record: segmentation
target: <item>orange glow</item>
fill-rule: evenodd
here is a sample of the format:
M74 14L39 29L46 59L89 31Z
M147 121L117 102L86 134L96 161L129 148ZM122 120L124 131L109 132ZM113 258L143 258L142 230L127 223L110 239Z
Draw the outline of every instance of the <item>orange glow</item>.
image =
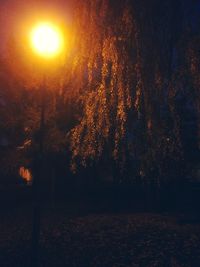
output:
M19 175L26 181L28 185L31 185L32 183L32 176L30 170L26 168L22 167L20 167L19 171Z
M37 52L40 56L47 58L55 57L57 55L61 53L63 49L63 45L64 41L63 40L63 36L60 30L54 25L50 23L46 22L39 24L35 26L31 32L31 41L32 47L36 53Z

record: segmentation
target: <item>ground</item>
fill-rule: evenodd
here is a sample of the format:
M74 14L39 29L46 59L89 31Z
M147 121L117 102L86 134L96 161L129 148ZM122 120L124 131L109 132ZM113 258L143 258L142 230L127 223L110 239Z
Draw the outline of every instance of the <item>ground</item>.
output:
M99 213L73 214L69 215L68 210L56 208L55 210L49 211L43 210L40 246L40 267L143 267L200 267L200 224L196 223L180 223L175 214L138 213ZM31 214L31 209L22 209L8 210L5 212L1 212L0 229L0 267L28 267L30 259Z

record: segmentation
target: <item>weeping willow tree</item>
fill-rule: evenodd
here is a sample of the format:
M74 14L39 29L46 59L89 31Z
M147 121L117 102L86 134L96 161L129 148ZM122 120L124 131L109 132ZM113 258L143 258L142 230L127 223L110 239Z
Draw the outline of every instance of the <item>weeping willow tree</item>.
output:
M95 160L101 159L103 154L105 159L114 159L124 166L128 153L134 152L132 138L133 126L131 122L131 116L136 117L139 111L140 93L138 57L137 53L136 28L129 6L122 3L117 3L117 9L112 8L112 5L107 1L87 1L83 3L79 1L77 12L81 12L82 16L77 15L78 20L76 25L77 33L75 42L80 44L75 62L74 75L80 77L78 72L82 73L81 80L77 82L80 89L81 99L83 107L83 116L80 122L71 132L71 146L73 153L73 164L78 159L84 165ZM78 70L76 67L76 61L78 65ZM87 24L87 31L84 29ZM127 128L128 123L131 126Z
M178 101L184 90L190 90L185 83L192 79L194 84L198 82L197 65L189 54L193 56L196 50L188 46L183 29L182 7L180 2L168 0L163 3L157 0L147 1L110 1L106 0L84 1L77 1L75 10L74 35L74 44L75 50L72 65L72 85L82 111L82 115L76 126L70 131L70 139L72 154L72 170L76 169L77 164L87 165L96 162L114 162L123 173L132 171L144 179L149 173L153 172L156 183L160 184L160 177L167 177L179 168L184 156L181 135L181 116Z

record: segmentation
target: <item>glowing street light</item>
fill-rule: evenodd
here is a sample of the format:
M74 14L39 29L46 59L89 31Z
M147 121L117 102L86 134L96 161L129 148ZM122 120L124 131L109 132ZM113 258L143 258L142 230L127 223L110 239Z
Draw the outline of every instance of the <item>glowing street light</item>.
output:
M58 55L62 52L64 40L63 39L62 33L59 28L52 24L48 23L44 22L46 23L41 23L35 26L31 32L31 45L35 52L44 58L50 58L54 57Z

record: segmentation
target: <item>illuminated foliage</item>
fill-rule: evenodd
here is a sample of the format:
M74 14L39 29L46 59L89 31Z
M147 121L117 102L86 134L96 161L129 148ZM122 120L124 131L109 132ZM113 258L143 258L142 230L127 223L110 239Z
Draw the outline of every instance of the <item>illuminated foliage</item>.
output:
M81 39L75 40L81 46L78 50L77 57L74 62L74 66L78 62L78 67L84 75L79 86L84 108L84 115L79 124L72 130L71 134L73 157L81 156L83 164L86 164L87 159L92 159L101 157L102 153L109 153L109 157L113 157L117 159L123 160L125 150L131 145L124 138L128 133L126 127L129 119L128 114L136 110L134 106L139 106L139 87L136 98L136 91L134 87L137 83L137 74L135 70L137 67L137 55L133 52L136 48L134 22L132 15L128 7L122 7L122 11L114 10L109 6L108 1L93 1L92 3L88 2L78 3L78 13L81 11L83 15L77 23L80 27L76 30L80 33L76 36ZM88 24L87 33L82 26L84 22ZM116 15L117 24L112 24Z
M73 155L72 169L76 169L76 162L85 165L89 162L103 158L108 159L113 158L123 170L128 162L132 165L139 161L137 173L144 173L152 169L163 170L166 158L177 159L181 157L181 146L179 138L179 118L176 111L173 95L176 89L171 72L171 62L173 46L176 42L171 22L175 23L177 15L174 11L173 3L169 0L165 6L156 1L153 5L146 2L132 4L131 1L118 1L117 6L110 1L102 1L78 1L75 18L76 37L74 41L78 46L73 66L74 76L78 80L77 86L83 108L83 115L79 123L71 132L71 147Z

